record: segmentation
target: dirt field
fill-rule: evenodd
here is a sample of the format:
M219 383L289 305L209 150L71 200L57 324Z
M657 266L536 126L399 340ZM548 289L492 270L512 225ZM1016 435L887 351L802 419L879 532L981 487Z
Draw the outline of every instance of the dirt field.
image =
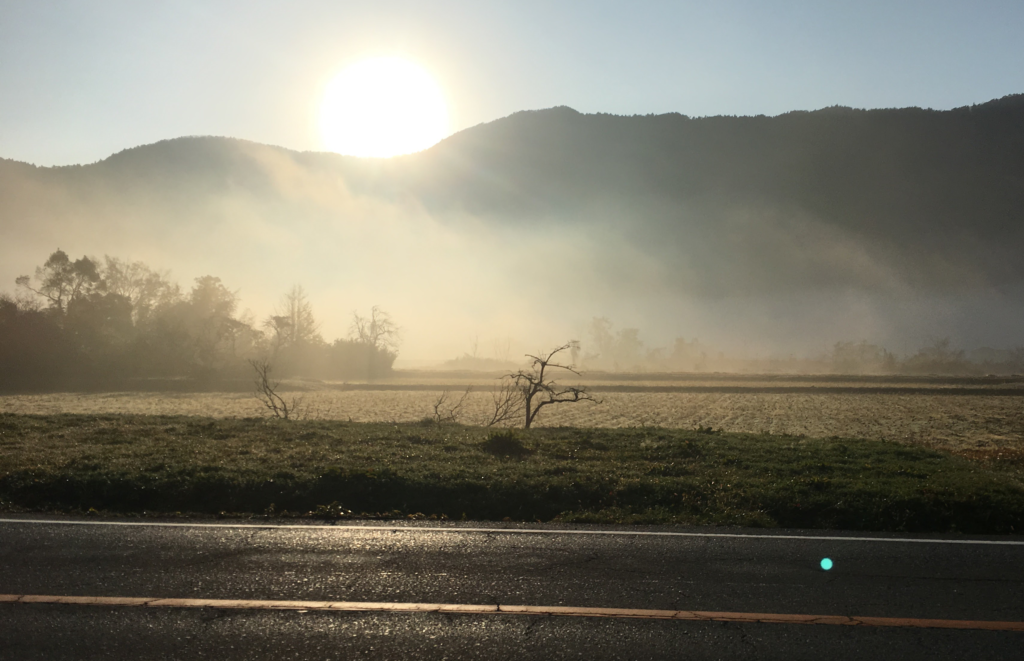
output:
M650 426L693 428L701 426L730 431L887 439L952 450L1010 448L1024 451L1024 395L986 395L984 385L975 393L931 394L918 389L911 394L862 392L816 393L810 388L796 392L758 392L755 386L744 392L599 392L600 404L584 403L547 407L536 421L539 426L623 427ZM199 415L221 417L250 417L264 415L253 395L245 393L70 393L0 396L0 413L125 413L155 415ZM409 422L429 417L442 386L430 389L402 390L337 390L326 388L303 393L310 417L368 422ZM461 422L478 425L486 417L491 395L478 390L468 397ZM452 383L452 391L457 397L460 391ZM640 381L629 381L631 386L644 384Z

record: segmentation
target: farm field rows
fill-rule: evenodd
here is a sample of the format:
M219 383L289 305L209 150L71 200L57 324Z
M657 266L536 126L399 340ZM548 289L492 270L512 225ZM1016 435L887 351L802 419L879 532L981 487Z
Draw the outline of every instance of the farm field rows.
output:
M788 387L844 388L885 388L898 387L918 389L970 388L981 391L993 389L1019 389L1024 397L1024 375L985 376L796 374L687 373L653 372L639 373L585 372L572 382L590 386L619 387L660 387L705 388L739 387L752 389ZM471 386L488 387L502 376L501 372L478 372L398 370L393 376L377 381L380 386L435 386L451 388Z
M954 451L1024 449L1024 397L963 394L886 394L758 393L753 387L750 393L599 392L600 402L548 407L538 416L537 426L708 428L734 432L804 435L818 438L839 437L885 439ZM94 413L209 416L223 418L257 417L265 414L251 393L219 393L117 392L113 393L61 393L0 396L0 412L21 414ZM443 385L434 390L344 390L322 389L285 395L302 396L310 417L365 422L414 422L430 416ZM479 425L486 418L491 401L489 392L473 391L466 400L460 422ZM451 393L457 398L462 392L451 386Z

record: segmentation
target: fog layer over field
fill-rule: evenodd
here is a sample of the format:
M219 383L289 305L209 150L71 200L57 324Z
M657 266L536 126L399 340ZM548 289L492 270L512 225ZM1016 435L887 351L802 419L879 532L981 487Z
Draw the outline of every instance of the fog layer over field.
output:
M606 317L616 329L637 328L646 347L671 347L676 338L698 339L708 349L747 357L828 352L836 342L866 340L906 354L944 336L963 347L1024 345L1024 127L1024 100L1009 98L955 111L829 109L770 118L617 117L579 114L566 108L524 113L465 131L420 154L383 161L304 153L224 138L182 138L124 151L94 165L47 168L0 160L0 291L14 292L14 277L32 273L58 246L72 257L114 255L168 270L186 290L198 276L215 275L261 320L294 284L304 285L325 338L346 335L353 311L380 305L402 328L401 361L438 361L465 353L504 358L578 339L593 354L593 318Z

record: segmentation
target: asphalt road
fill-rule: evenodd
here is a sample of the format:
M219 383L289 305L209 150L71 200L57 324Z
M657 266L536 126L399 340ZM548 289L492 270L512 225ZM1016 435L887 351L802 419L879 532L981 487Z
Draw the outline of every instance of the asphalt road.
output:
M502 604L976 620L1024 621L1024 545L976 545L820 538L821 532L801 537L648 536L629 529L623 535L531 534L381 526L371 530L339 526L326 528L78 525L0 522L0 594L233 599ZM353 613L86 606L0 603L0 659L159 658L217 658L336 659L359 658L673 659L1022 658L1024 632L559 617L527 615L457 615L430 613ZM818 566L824 556L835 561L829 572ZM763 535L765 531L727 531Z

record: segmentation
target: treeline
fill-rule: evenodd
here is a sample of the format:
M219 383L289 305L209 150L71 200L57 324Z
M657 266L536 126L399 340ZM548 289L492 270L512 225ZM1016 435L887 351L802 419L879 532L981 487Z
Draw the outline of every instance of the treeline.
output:
M375 307L367 318L355 314L350 337L327 342L323 339L304 290L297 285L284 295L276 312L260 324L249 314L238 314L238 296L215 276L198 277L188 291L140 261L131 262L107 256L102 261L85 257L74 260L58 248L32 276L19 276L15 295L0 294L0 388L11 389L104 385L128 380L187 378L203 382L252 376L249 360L269 361L276 377L299 376L326 379L372 379L388 374L397 355L398 331L387 314Z
M970 352L954 348L948 338L941 338L907 356L900 357L881 346L862 341L858 342L840 342L835 344L830 358L833 372L845 374L941 374L964 375L1003 374L1024 374L1024 347L1019 346L1011 349L995 349L984 347Z
M830 353L809 358L786 356L755 358L731 356L693 339L677 338L671 347L650 348L640 339L640 330L636 328L615 329L611 321L604 317L591 320L586 340L573 343L572 363L588 370L627 372L664 371L671 372L822 373L851 374L942 374L955 375L1024 374L1024 346L1007 349L980 348L970 352L953 347L948 338L939 339L909 355L900 356L879 345L866 342L841 341L834 345Z

